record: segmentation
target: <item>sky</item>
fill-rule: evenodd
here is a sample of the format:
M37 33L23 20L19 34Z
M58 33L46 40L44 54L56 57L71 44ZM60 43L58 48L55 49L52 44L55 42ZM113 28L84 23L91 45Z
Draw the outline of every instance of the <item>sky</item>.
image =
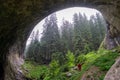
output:
M72 22L73 17L74 13L79 13L84 14L85 13L88 19L89 19L91 15L95 15L96 13L100 13L100 12L96 10L91 8L77 7L71 7L73 8L69 8L58 11L56 13L58 25L58 27L60 27L62 23L62 19L64 18L64 20L69 20L67 21ZM44 19L38 23L35 27L32 32L35 31L39 30L40 35L41 35L43 28L43 24L45 19ZM26 44L27 45L29 45L31 40L31 38L28 38L28 40ZM30 36L31 36L31 35L30 34Z

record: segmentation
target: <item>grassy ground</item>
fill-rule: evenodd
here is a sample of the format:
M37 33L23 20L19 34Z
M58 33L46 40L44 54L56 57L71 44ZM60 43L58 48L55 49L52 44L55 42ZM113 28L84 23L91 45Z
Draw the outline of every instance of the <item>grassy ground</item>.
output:
M116 58L119 56L119 53L113 50L110 51L106 50L100 50L96 52L91 52L85 55L84 56L86 60L85 61L83 65L82 66L82 70L80 71L75 70L71 71L67 71L71 73L72 73L71 77L67 78L66 75L64 75L66 78L64 80L79 80L84 76L82 75L89 77L94 76L92 77L96 77L95 80L103 80L104 77L106 73L114 63ZM43 79L40 77L45 77L45 75L49 74L49 70L48 66L43 65L39 65L33 62L27 61L26 61L23 66L22 66L24 70L25 76L32 79L33 80L54 80L52 79ZM88 76L88 73L92 70L90 69L94 70L93 73L95 74L89 74ZM53 79L56 80L62 80L64 79L63 78L61 79ZM97 69L92 69L93 67ZM100 73L99 75L97 72L97 71ZM64 71L62 74L65 74ZM60 76L62 77L64 76Z
M44 73L45 75L48 70L47 66L43 65L39 65L33 62L29 61L25 61L24 65L22 65L22 66L25 76L31 79L36 80L41 78L39 77L45 76L43 75Z

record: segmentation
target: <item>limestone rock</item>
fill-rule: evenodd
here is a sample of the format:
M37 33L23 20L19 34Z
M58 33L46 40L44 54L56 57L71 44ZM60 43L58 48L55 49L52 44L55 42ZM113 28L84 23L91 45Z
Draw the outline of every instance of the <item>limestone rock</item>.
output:
M106 75L104 80L120 80L120 58L118 59L117 60L113 66L111 68Z
M22 57L26 42L26 41L31 32L35 25L45 17L54 12L58 10L64 9L66 8L78 6L81 7L85 7L94 8L98 10L102 13L108 24L107 29L107 34L106 38L104 42L106 48L109 49L113 48L117 46L120 46L120 0L20 0L22 1L16 0L0 0L0 51L0 80L4 80L5 79L5 75L7 75L8 78L5 80L17 80L14 76L14 78L10 76L15 75L17 75L16 74L12 68L13 67L16 65L11 64L8 59L9 56L17 54ZM12 48L15 44L16 44L16 47L14 49ZM116 68L118 72L120 71L119 68ZM7 72L11 72L11 74L7 74ZM11 52L11 49L14 51ZM113 76L114 78L117 76ZM117 62L116 64L118 64Z

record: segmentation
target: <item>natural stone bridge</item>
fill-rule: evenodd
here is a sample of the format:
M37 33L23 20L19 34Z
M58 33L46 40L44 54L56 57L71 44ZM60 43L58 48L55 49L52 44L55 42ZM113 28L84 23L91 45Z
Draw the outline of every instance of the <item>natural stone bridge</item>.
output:
M45 17L54 12L58 10L59 10L71 7L87 7L96 9L100 11L103 15L108 25L107 28L107 34L104 43L105 48L110 49L120 45L120 0L0 0L0 80L23 80L21 75L20 77L17 76L22 74L20 72L20 70L19 73L18 72L19 69L15 68L17 67L22 63L16 64L17 63L21 61L23 57L23 53L25 46L26 41L31 32L35 25ZM118 59L118 60L112 67L108 72L105 78L105 80L119 80L120 78L120 59Z

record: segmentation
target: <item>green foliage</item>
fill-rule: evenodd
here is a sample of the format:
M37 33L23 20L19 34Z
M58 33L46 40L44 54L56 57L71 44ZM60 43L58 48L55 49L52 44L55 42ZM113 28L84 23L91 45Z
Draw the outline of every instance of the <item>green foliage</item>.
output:
M63 19L61 29L61 46L63 51L61 52L66 53L67 53L68 50L72 51L73 49L73 34L74 32L72 24L70 22Z
M39 31L35 32L34 31L30 37L31 38L32 38L30 45L29 45L27 50L26 53L26 57L28 60L32 60L40 64L47 64L51 61L52 55L52 54L60 51L60 46L59 48L60 44L60 38L57 22L57 18L55 13L53 14L49 17L48 16L45 20L45 23L43 25L43 30L41 38L41 40L39 40L40 34L39 36Z
M99 78L99 80L104 80L105 74L102 74Z
M60 65L59 61L54 59L55 60L52 60L50 64L46 66L41 66L33 62L28 62L30 61L25 62L25 65L24 63L23 68L28 70L28 73L25 73L26 76L34 80L80 80L82 75L87 71L89 71L89 69L93 66L99 67L97 68L103 73L99 74L99 77L96 76L98 75L96 74L92 76L95 76L95 80L97 77L97 79L99 78L99 80L103 80L106 73L108 71L115 61L115 59L120 55L116 52L112 50L107 50L101 49L96 52L94 51L95 52L90 52L87 54L81 54L77 57L75 57L73 53L69 51L67 52L69 53L67 53L65 58L67 59L63 65ZM75 58L77 63L83 63L82 68L82 70L80 71L75 70L71 70L74 65L75 67ZM69 77L66 76L66 73L70 73L73 74Z
M107 71L114 62L115 57L116 59L117 54L115 53L116 56L113 57L113 52L101 49L96 52L93 50L97 50L98 49L100 44L103 39L105 31L105 26L103 18L98 14L95 15L97 16L91 16L90 20L89 21L84 13L84 15L75 13L73 17L73 23L68 22L70 21L63 20L63 23L61 27L61 31L59 31L57 23L57 19L56 14L53 14L45 19L45 23L43 25L43 30L41 40L39 40L39 31L33 34L31 43L28 48L26 55L29 61L30 60L34 61L40 64L47 64L45 65L49 67L41 66L37 65L37 64L26 62L24 65L29 72L30 73L25 75L28 77L37 80L78 80L78 79L85 71L89 70L91 66L95 66L99 68L103 71ZM78 64L79 63L84 64L82 65L82 69L81 71L73 70L73 69L77 63ZM68 77L67 78L66 73L71 73L72 75ZM100 79L104 78L101 75Z
M22 68L23 66L23 71L25 68L25 73L24 71L25 76L31 79L35 79L35 80L39 79L44 76L45 76L46 72L47 74L48 68L47 67L42 65L42 66L30 61L26 61L23 65ZM27 69L28 72L26 72Z
M68 67L70 68L75 66L75 57L73 53L72 52L68 51L67 55L66 53L67 63Z
M52 56L52 60L57 60L61 66L62 65L65 64L65 55L61 52L55 52L57 53L53 53Z
M86 59L85 55L83 54L82 54L78 56L76 60L77 65L78 63L82 63L81 64L85 63Z
M87 54L85 56L86 59L82 67L82 69L80 73L76 75L73 76L77 78L76 80L79 78L81 78L79 77L83 75L82 74L86 73L84 72L88 70L93 66L95 66L99 68L101 72L102 70L104 74L101 74L101 77L98 78L101 80L103 80L106 73L108 71L115 61L115 59L120 55L118 53L111 50L99 49L101 50L99 50L96 52L90 52Z
M54 60L52 61L51 61L49 69L49 74L48 72L44 79L45 80L66 80L65 77L65 75L64 77L61 71L61 68L58 61Z
M110 69L111 65L115 62L115 59L118 55L119 57L119 54L115 52L109 51L104 51L107 52L102 55L100 56L102 57L97 58L94 63L95 66L99 67L102 71L106 71ZM101 63L102 63L102 64L101 65Z
M65 63L63 63L65 59L66 58L64 58L68 50L74 53L75 57L79 56L79 54L85 54L91 51L96 50L98 49L100 44L103 39L105 31L105 24L103 19L101 15L99 14L94 15L96 16L91 16L89 21L84 13L83 15L79 13L80 14L75 13L73 17L73 23L70 23L70 22L63 19L63 21L60 29L58 29L57 18L55 12L53 15L52 13L49 17L45 18L45 22L43 25L43 30L42 35L40 41L39 38L39 31L35 32L33 32L32 36L29 36L33 39L32 40L26 52L26 57L28 60L32 60L40 64L49 64L52 59L58 60L61 65ZM71 65L72 66L74 64L69 63L69 65Z
M45 60L51 60L53 52L54 53L59 52L59 50L60 40L59 42L60 38L57 22L57 18L55 13L53 14L51 14L51 16L46 18L45 21L45 23L43 25L43 30L41 39L41 43L43 48L40 50L44 53L44 57L47 59Z
M103 18L100 14L96 14L96 16L91 16L89 21L84 13L84 15L83 15L79 13L80 14L75 13L73 17L74 32L73 39L73 41L74 45L73 43L74 50L72 51L76 52L78 49L80 52L81 53L87 53L91 51L96 50L100 47L99 46L103 39L105 35L105 22Z
M58 61L54 60L50 63L50 69L51 75L54 75L55 76L59 74L60 70L59 66L60 68L60 66Z
M99 57L100 57L101 54L96 54L96 52L90 52L84 56L85 58L84 64L82 65L82 69L80 74L79 75L79 76L83 76L81 75L86 71L92 66L93 66L94 61Z

